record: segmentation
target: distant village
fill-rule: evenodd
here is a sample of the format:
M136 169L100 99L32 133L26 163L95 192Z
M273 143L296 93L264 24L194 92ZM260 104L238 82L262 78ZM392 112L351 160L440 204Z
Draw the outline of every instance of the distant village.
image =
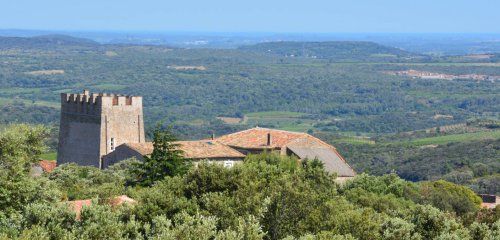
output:
M401 76L405 76L415 78L427 79L448 80L468 79L476 81L487 81L494 82L500 80L500 76L495 76L480 74L471 74L455 75L442 73L438 73L425 71L412 70L398 71L387 71L384 73L391 75Z

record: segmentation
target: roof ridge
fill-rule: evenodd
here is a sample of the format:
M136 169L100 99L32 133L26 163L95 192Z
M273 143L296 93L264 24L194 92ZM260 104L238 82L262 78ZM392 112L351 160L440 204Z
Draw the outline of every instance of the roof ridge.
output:
M184 140L172 141L177 143L190 142L216 142L221 143L213 139L201 139L199 140Z

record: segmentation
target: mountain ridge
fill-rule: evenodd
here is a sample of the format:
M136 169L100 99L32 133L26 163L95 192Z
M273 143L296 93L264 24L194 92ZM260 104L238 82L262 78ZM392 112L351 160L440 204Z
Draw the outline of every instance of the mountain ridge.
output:
M20 37L0 36L0 48L38 48L46 48L58 46L73 46L90 47L99 46L99 43L89 39L73 37L68 35L56 34L49 34L47 35L41 35L30 37Z
M334 60L351 60L355 61L364 60L396 60L422 58L424 55L412 53L399 48L387 46L373 42L367 41L335 41L313 42L283 41L279 41L277 42L269 42L239 47L238 49L246 51L266 53L272 54L284 57L299 57L323 59Z

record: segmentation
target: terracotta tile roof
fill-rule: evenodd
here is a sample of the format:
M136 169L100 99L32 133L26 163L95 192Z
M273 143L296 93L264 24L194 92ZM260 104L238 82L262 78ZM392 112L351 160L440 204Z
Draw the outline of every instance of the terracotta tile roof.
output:
M492 209L496 207L496 206L500 204L498 203L483 203L485 202L481 203L481 207L484 208ZM499 200L500 202L500 199Z
M336 172L337 176L344 177L354 177L355 173L353 169L349 166L341 156L335 149L331 147L319 146L307 146L295 145L293 146L288 146L288 149L301 159L317 159L321 161L324 165L325 170L329 172Z
M90 199L83 199L85 200L80 200L68 201L66 202L70 207L76 214L76 220L80 220L81 216L81 212L84 206L88 207L92 205L92 200ZM109 205L113 206L114 207L119 206L125 204L133 204L137 203L137 201L125 195L121 195L113 198L109 200Z
M261 149L280 148L284 146L294 140L301 137L308 136L304 133L293 132L287 131L256 127L254 128L238 132L226 135L216 138L216 140L226 145L239 148L250 149ZM271 144L267 146L268 134L270 134L271 138Z
M184 151L184 157L194 159L199 159L222 158L244 158L245 155L232 148L213 140L201 140L197 141L181 141L177 142L180 146L180 150Z
M43 170L43 171L48 173L52 172L57 165L56 161L46 160L40 160L38 163L38 164Z
M89 199L85 199L87 200L80 200L68 201L67 203L76 214L76 219L79 220L81 216L81 212L84 206L90 206L92 203L93 202Z
M484 208L494 208L498 205L500 204L500 197L498 196L486 194L480 194L481 199L482 197L483 202L481 203L481 207Z
M131 150L132 149L136 151L142 155L147 155L152 153L153 149L153 143L151 142L146 142L144 143L125 143L124 146L128 146Z
M112 199L110 199L110 202L109 202L111 206L119 206L123 204L136 204L137 202L137 201L125 195L121 195L121 196L116 197Z
M200 140L196 141L178 141L174 143L181 145L178 148L184 152L184 157L192 159L200 159L223 158L243 158L246 156L241 153L227 146L216 141L210 140ZM152 153L153 149L153 145L150 141L146 143L126 143L127 146L137 151L142 155L147 155Z
M251 129L222 136L215 140L218 141L229 146L245 149L286 149L291 151L301 159L307 158L312 159L317 158L323 162L327 171L336 173L342 177L351 177L355 175L355 172L333 146L317 138L306 133L295 132L256 127ZM267 144L269 134L271 138L271 145Z

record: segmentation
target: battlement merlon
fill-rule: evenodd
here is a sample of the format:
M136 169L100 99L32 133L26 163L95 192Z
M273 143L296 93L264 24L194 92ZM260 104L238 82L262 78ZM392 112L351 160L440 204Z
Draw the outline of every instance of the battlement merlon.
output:
M104 93L91 93L87 90L84 90L82 94L66 93L61 93L61 104L79 103L96 104L103 106L126 106L128 105L138 107L142 107L142 96L131 96L119 95Z
M140 96L129 96L119 95L107 94L109 95L98 96L100 102L103 107L125 106L138 107L142 108L142 97Z

